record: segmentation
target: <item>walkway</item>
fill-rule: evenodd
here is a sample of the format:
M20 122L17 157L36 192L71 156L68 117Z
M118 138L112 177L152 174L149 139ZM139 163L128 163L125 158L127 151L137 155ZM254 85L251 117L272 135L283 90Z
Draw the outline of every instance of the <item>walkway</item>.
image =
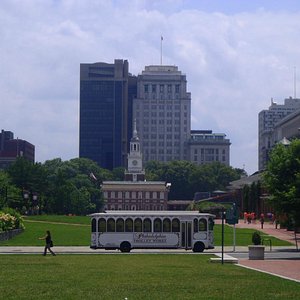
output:
M294 233L293 231L288 231L285 229L276 229L274 224L270 222L265 222L262 230L260 222L252 223L248 224L242 220L235 226L238 228L249 228L258 230L264 232L265 234L274 236L279 239L287 241L295 245L294 247L285 247L287 251L292 251L294 255L290 258L288 257L284 259L268 258L268 255L265 256L265 260L250 260L246 257L239 259L239 265L245 267L273 274L281 277L286 278L300 282L300 252L296 252L296 245ZM277 250L278 251L284 251L282 250ZM300 234L297 235L300 237ZM298 242L299 245L299 239Z

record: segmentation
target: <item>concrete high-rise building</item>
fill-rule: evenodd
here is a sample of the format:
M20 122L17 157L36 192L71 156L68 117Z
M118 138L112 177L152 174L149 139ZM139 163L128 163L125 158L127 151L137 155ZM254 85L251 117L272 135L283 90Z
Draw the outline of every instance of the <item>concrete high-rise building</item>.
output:
M230 140L226 139L226 135L223 133L213 133L212 130L191 130L191 137L188 142L189 148L189 160L199 165L204 164L215 162L219 162L224 164L228 166L230 165Z
M80 64L80 119L79 148L79 156L91 159L98 163L102 168L111 169L122 166L126 166L127 153L132 132L132 100L136 95L136 78L130 75L128 69L128 60L116 59L113 64L104 63Z
M141 139L143 156L145 162L152 160L164 162L175 160L187 160L188 156L187 141L190 135L191 119L191 95L187 90L187 84L186 75L181 73L176 66L152 65L146 67L137 78L137 97L133 101L133 118L136 118L137 128Z
M271 101L271 105L268 110L264 110L259 113L258 118L258 132L259 136L258 145L258 157L259 167L258 165L260 171L265 169L267 162L269 158L269 153L272 148L274 144L273 130L277 123L290 114L296 110L300 109L300 99L291 97L284 100L284 104L280 105L275 103L276 102Z

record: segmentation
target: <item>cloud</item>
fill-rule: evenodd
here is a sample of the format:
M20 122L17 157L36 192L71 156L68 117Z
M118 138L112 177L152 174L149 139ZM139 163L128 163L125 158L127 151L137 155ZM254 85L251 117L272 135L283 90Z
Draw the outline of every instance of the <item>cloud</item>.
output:
M136 75L142 71L145 65L160 64L160 36L164 35L163 48L163 63L178 66L181 71L187 75L188 90L192 95L192 129L211 129L215 132L224 132L231 141L231 162L233 166L241 168L244 164L248 172L254 172L257 168L257 152L258 112L269 107L271 96L279 102L293 94L293 67L299 65L299 45L297 41L300 29L299 12L291 12L277 8L240 10L230 13L215 9L205 10L203 2L181 1L168 1L163 4L159 1L53 1L16 0L14 1L2 1L0 5L0 50L1 68L0 73L1 125L2 129L14 131L15 135L36 145L36 160L41 161L59 156L66 160L78 155L79 64L90 62L112 62L116 58L128 59L131 72Z

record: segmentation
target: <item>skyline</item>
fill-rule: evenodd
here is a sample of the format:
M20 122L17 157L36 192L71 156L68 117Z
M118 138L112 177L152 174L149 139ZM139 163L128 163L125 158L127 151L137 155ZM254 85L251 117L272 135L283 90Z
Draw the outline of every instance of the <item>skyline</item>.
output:
M136 76L148 65L159 65L161 60L161 35L163 39L163 64L177 66L187 77L187 91L192 93L192 129L210 129L217 133L225 133L231 142L231 166L244 169L250 174L258 170L258 112L271 106L271 98L283 105L284 99L294 95L294 69L299 70L297 37L300 27L300 4L296 1L206 1L105 1L51 0L42 1L32 0L5 0L0 3L1 39L0 43L1 65L0 76L1 118L0 129L14 132L15 136L34 144L36 148L36 161L41 162L58 157L67 160L78 157L79 147L79 73L80 63L108 62L113 64L114 59L126 59L129 63L129 71ZM296 85L299 91L298 79Z

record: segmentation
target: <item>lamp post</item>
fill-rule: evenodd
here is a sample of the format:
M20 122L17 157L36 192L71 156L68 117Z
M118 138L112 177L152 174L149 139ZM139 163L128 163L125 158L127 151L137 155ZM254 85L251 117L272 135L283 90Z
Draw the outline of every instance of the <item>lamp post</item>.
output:
M28 202L29 196L29 192L27 191L23 191L23 196L25 209L25 211L26 209L25 214L28 214L29 207Z
M26 210L28 209L27 213L32 214L34 214L35 210L37 210L39 209L38 204L38 197L36 193L25 191L23 191L23 196L25 204Z

